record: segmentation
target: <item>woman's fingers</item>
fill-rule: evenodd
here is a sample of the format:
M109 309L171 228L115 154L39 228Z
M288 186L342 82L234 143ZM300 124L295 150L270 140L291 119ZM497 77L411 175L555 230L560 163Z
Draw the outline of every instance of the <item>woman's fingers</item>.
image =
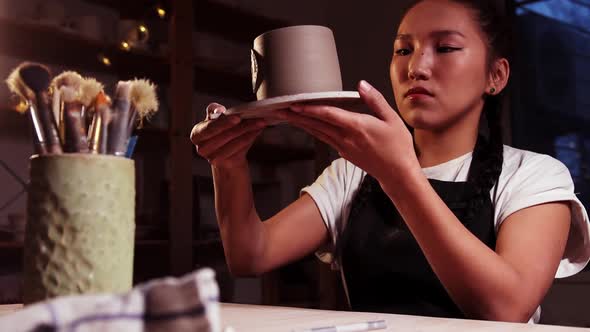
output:
M213 120L218 118L225 112L226 108L222 105L218 103L211 103L207 106L206 111L206 120Z
M279 116L288 121L290 125L301 129L325 143L331 146L335 149L339 151L342 149L343 136L339 129L322 121L311 118L307 118L304 116L300 116L296 114L289 113L289 111L280 111L284 113Z
M376 89L365 80L361 80L358 85L358 90L361 97L364 102L373 112L377 117L387 122L393 121L397 121L402 122L400 117L387 101L381 92Z
M218 150L222 150L232 145L233 142L237 139L242 139L242 137L248 135L252 132L256 132L261 130L266 126L266 122L263 120L246 120L239 125L234 127L207 140L201 141L197 146L197 152L204 157L208 158Z
M193 127L190 137L192 142L196 147L197 153L208 160L212 164L218 164L229 158L242 154L243 157L256 138L268 124L266 120L261 119L251 120L243 120L237 115L224 116L226 108L222 105L218 103L210 103L206 109L206 116L205 120L198 123Z
M288 121L292 125L304 129L308 129L313 130L317 132L323 133L324 136L329 137L333 141L337 141L343 137L343 132L337 127L325 121L302 115L296 113L291 111L278 111L278 116L283 119Z
M199 123L194 126L191 132L191 141L196 145L200 144L200 143L220 134L239 124L242 120L237 116L223 116L218 119L214 120L206 120Z
M227 144L221 149L216 150L207 158L210 163L214 165L220 163L225 160L230 159L237 156L244 157L256 138L262 131L263 129L259 128L255 130L248 132L241 136L236 137Z
M347 131L357 129L358 127L358 114L336 107L327 105L309 105L297 104L291 106L290 109L294 113L303 115L307 117L314 118L320 121L331 124L334 127L342 128Z

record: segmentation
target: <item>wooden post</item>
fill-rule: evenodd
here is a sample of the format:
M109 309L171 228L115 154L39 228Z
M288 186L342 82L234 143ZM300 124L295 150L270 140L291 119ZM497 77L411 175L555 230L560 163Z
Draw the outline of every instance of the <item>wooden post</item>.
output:
M193 47L194 16L192 0L172 0L172 10L169 31L169 39L171 47L170 62L170 79L171 103L169 135L170 139L170 157L169 162L170 170L169 188L170 210L169 214L170 258L170 268L173 275L185 274L193 269L193 196L192 166L193 160L192 151L193 147L189 139L190 130L194 121L192 111L194 88ZM198 227L198 223L194 227Z

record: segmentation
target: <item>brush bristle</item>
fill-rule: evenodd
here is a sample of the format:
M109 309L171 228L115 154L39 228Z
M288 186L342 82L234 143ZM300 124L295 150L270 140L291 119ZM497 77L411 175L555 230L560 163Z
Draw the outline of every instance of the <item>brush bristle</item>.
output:
M51 86L54 91L58 91L62 86L67 86L72 87L75 89L79 89L81 85L84 80L81 75L74 71L65 71L53 78L51 82Z
M29 100L34 99L34 92L27 87L22 80L20 76L20 71L22 64L21 64L12 71L6 80L6 83L11 93L15 94L20 99L19 103L25 103Z
M46 91L48 89L51 79L51 74L48 68L42 64L34 63L26 63L20 68L19 72L23 82L27 87L37 93L38 92Z
M94 78L85 78L82 82L80 88L80 99L83 104L88 107L93 103L99 93L104 90L104 86Z
M73 102L76 101L78 96L77 92L74 88L67 86L62 86L59 91L60 91L61 96L61 100L67 103Z
M138 118L141 120L145 118L148 118L156 112L157 112L159 104L156 93L156 87L153 83L148 80L144 79L136 79L131 82L131 100L132 104L138 113Z

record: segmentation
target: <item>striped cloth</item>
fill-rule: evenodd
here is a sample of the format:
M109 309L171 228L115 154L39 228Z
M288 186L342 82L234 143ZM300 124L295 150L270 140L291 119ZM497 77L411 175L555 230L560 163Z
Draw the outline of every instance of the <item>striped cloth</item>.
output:
M101 331L124 331L128 332L143 331L151 332L170 331L221 332L221 325L219 299L219 289L215 279L215 272L208 268L203 268L180 278L170 278L157 279L137 286L127 293L123 294L82 295L60 297L28 306L17 312L0 317L0 331L30 331L34 332L57 331L62 332Z

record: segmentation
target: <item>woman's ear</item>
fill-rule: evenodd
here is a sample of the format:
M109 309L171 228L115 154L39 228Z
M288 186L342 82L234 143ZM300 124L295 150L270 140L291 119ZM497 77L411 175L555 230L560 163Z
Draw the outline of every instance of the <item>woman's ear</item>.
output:
M510 66L508 60L505 58L500 58L494 62L491 69L489 81L486 93L494 95L500 93L507 85L510 73Z

